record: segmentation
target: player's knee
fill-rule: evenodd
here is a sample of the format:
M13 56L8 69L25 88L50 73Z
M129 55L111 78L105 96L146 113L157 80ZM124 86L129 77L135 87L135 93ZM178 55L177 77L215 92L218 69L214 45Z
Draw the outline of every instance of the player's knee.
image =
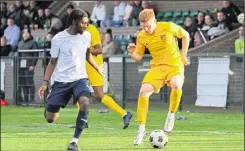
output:
M51 117L50 116L47 112L47 108L45 108L44 112L44 116L47 122L49 123L53 123L54 121L55 120Z
M45 108L45 113L44 114L45 118L48 123L52 123L58 119L59 115L59 113L55 112L57 113L51 113L53 112L46 111L46 110Z
M174 77L173 77L170 82L171 84L171 88L175 90L179 90L182 89L183 83L184 82L182 78L178 76Z
M53 123L54 122L54 118L48 117L46 117L46 121L49 123Z
M181 90L183 85L183 83L181 82L175 82L171 83L171 88L174 90Z
M102 102L102 100L104 96L105 95L97 95L96 93L95 98L95 100L101 102Z
M80 110L88 110L89 104L89 98L85 97L81 97L79 100L80 108Z
M104 96L103 87L101 87L97 86L99 87L94 87L94 89L96 97L97 98L101 100Z
M182 86L180 85L175 84L177 85L172 85L171 88L175 90L181 90L182 88Z
M154 91L154 87L150 84L143 84L140 90L139 96L140 95L142 97L150 97L150 96L153 92Z
M102 92L97 92L96 94L96 98L100 100L103 99L104 95L104 93Z

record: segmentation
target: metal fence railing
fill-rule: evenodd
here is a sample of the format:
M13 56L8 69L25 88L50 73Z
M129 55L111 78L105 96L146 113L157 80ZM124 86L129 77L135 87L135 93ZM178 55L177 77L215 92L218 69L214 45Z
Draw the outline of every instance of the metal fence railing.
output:
M45 101L39 100L37 93L38 88L41 86L44 76L45 71L48 63L49 58L50 57L46 55L49 50L45 49L39 49L37 50L19 50L16 54L14 58L15 67L14 78L13 83L14 81L14 87L13 91L15 103L17 105L25 104L29 105L38 103L39 104L46 103L46 98L43 100Z

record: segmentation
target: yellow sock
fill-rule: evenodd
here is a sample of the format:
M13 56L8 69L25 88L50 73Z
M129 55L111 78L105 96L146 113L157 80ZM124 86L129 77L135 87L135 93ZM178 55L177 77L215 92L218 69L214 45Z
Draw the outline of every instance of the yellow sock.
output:
M78 102L77 103L78 113L80 110L80 106Z
M138 101L138 106L137 111L138 121L140 125L145 125L148 111L149 105L149 97L145 97L139 96Z
M171 113L175 113L177 110L179 106L182 94L182 90L173 90L172 88L170 96L170 104L169 109Z
M121 115L122 117L126 115L127 112L115 102L113 98L109 97L108 95L104 95L104 97L103 97L101 102L109 108L113 110L115 112Z

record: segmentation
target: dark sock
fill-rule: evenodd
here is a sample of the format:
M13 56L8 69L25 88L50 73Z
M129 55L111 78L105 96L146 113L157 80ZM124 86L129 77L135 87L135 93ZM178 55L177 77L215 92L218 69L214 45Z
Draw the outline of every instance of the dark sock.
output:
M86 125L88 118L88 111L86 110L84 111L79 111L76 122L76 126L74 136L74 138L79 138L82 132Z
M46 120L46 109L47 111L46 106L44 110L44 116Z

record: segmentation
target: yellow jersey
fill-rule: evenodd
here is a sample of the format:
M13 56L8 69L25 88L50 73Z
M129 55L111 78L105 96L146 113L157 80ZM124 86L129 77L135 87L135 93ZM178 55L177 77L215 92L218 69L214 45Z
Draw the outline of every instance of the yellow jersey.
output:
M142 55L145 53L145 49L146 47L149 51L152 57L151 63L151 67L162 65L178 66L183 65L181 58L180 51L178 46L178 42L177 38L181 38L184 36L185 30L181 27L173 23L169 22L158 22L155 30L152 34L148 34L143 30L141 30L137 37L136 46L136 52Z
M90 24L86 29L86 31L88 31L91 35L91 47L94 47L96 45L101 44L101 40L100 33L96 27L94 25Z
M96 27L94 25L90 24L86 29L86 31L90 33L91 35L91 45L90 50L92 50L93 52L94 46L95 46L99 44L101 45L101 40L100 33ZM94 59L98 65L103 64L103 60L102 51L101 54L100 54L96 56L94 56Z
M86 68L88 76L88 79L92 87L93 86L103 86L104 82L103 76L101 76L87 61L86 66ZM94 25L90 24L86 29L91 35L91 45L90 49L93 50L93 47L96 45L101 44L101 39L100 34L98 30ZM93 56L94 59L98 66L103 66L103 58L102 54L100 54L96 56Z

